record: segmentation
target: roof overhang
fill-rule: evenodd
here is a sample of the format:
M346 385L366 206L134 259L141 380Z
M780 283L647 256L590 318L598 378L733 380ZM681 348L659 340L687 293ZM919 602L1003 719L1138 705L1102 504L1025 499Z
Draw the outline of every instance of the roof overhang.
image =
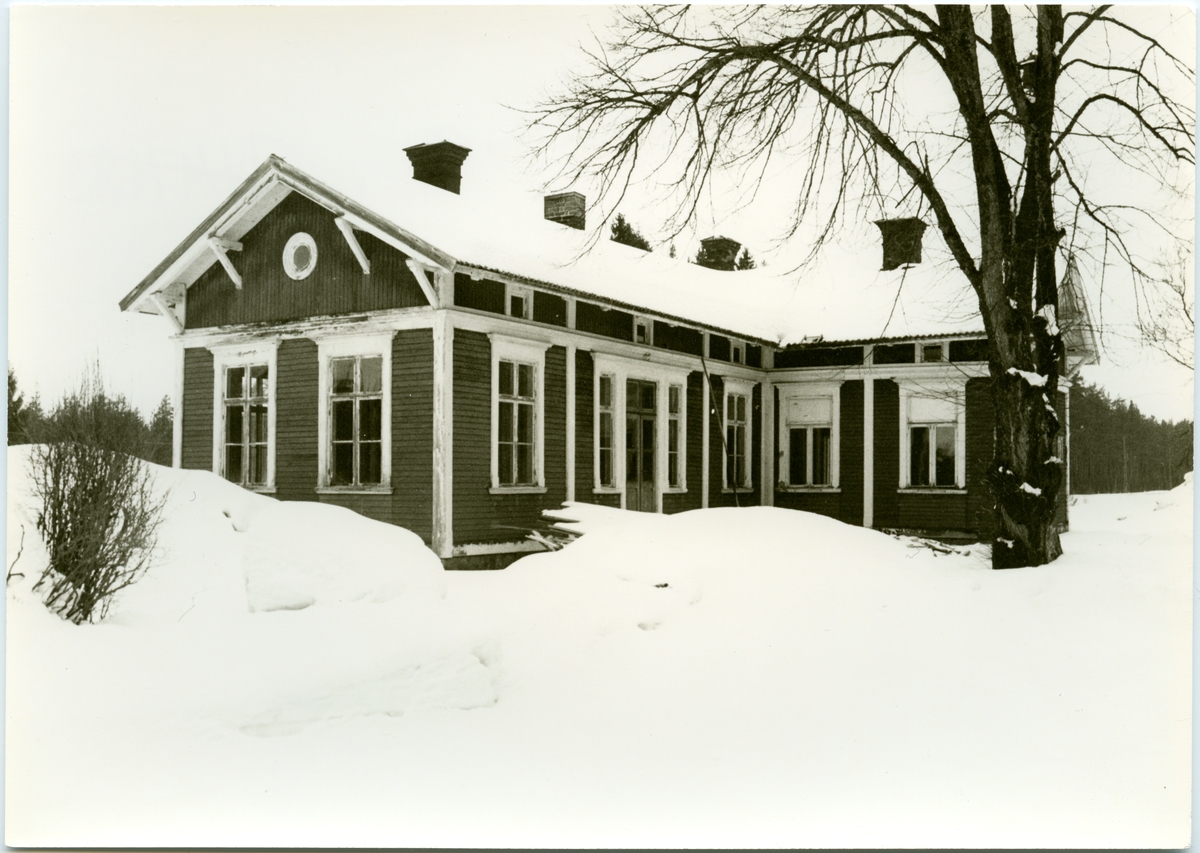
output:
M362 206L328 186L292 166L276 155L271 155L215 210L132 290L120 302L120 310L160 314L163 305L172 303L210 267L221 260L213 247L215 241L236 242L256 225L291 192L298 192L341 217L355 229L368 233L399 250L423 266L444 271L452 270L456 262L453 257Z

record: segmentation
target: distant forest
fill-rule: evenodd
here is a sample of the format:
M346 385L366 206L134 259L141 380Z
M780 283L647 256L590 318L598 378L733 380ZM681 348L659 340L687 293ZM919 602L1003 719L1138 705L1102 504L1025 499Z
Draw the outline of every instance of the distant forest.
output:
M1170 489L1180 484L1185 474L1193 469L1193 421L1165 422L1143 415L1134 404L1112 399L1100 388L1086 384L1075 384L1070 390L1070 487L1073 494L1135 492Z

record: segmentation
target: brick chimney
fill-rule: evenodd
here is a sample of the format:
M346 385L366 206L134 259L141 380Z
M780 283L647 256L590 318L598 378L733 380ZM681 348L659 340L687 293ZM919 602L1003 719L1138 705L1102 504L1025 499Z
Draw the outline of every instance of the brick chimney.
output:
M471 150L446 141L437 143L416 145L403 149L413 165L413 178L459 195L461 187L461 167Z
M577 192L569 191L544 197L544 218L578 230L584 230L586 226L586 199L584 195Z
M886 271L893 270L905 265L917 264L921 262L922 236L928 225L918 218L879 219L875 224L879 227L882 236L883 258L882 270Z
M701 249L696 258L696 264L716 270L731 271L735 268L736 259L741 246L740 242L723 236L715 236L701 239Z

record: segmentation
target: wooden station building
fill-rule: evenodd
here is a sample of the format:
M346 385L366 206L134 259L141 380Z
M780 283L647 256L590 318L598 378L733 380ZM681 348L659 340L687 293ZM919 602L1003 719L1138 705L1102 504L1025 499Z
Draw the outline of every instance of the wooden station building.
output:
M923 223L915 219L883 222L884 270L875 267L878 248L850 254L841 271L827 275L710 269L596 238L585 230L586 200L573 191L547 196L509 214L474 198L461 173L469 149L446 142L406 149L414 177L387 184L359 174L371 209L272 155L119 303L122 310L159 314L171 323L180 353L175 402L174 465L205 470L279 499L329 502L411 529L452 568L496 567L538 547L525 537L544 511L571 500L666 513L716 506L772 505L826 514L851 524L965 537L986 535L991 515L984 473L991 458L993 428L985 335L970 292L950 267L921 261ZM1096 356L1072 265L1063 279L1069 369ZM726 238L712 238L711 251L739 246ZM1064 428L1068 417L1065 394L1056 402Z

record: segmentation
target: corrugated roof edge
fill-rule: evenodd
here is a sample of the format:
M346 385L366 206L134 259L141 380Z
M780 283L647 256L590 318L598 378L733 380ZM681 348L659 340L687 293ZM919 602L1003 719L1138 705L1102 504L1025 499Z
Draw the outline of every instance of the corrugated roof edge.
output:
M944 340L953 338L986 339L986 332L982 330L974 330L945 333L915 335L839 340L825 340L807 343L795 342L788 344L776 344L782 349L803 349L836 346L845 346L862 345L874 343L886 343L927 340Z
M585 300L646 315L652 318L683 324L739 339L762 346L779 347L779 342L757 337L746 333L707 324L697 320L662 312L659 310L645 307L534 278L489 266L464 261L459 263L460 268L489 272L511 278L521 283L537 286Z

